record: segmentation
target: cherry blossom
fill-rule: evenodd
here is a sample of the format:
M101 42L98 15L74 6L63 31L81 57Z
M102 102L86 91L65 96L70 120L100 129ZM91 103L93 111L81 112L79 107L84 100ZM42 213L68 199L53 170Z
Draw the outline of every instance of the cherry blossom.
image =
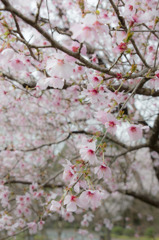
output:
M38 229L41 231L43 229L43 225L46 223L44 221L40 220L38 223Z
M63 78L67 79L71 77L72 67L68 62L66 62L62 54L56 54L55 53L54 58L48 58L46 65L46 69L51 76L55 76L59 78Z
M111 113L107 113L103 111L101 111L96 114L96 118L104 124L107 129L107 133L108 132L114 135L116 133L117 127L117 126L119 123L116 119Z
M10 61L12 68L16 70L16 71L20 71L24 70L24 66L25 67L23 62L19 59L18 58L16 59L16 58Z
M80 204L81 207L85 209L88 209L90 206L93 210L94 209L100 206L101 202L100 203L101 197L101 195L99 191L97 190L89 190L85 191L81 194L79 198Z
M30 234L34 234L37 233L37 224L34 222L30 222L29 224L28 222L29 232Z
M111 172L110 168L103 163L103 164L98 167L97 166L94 170L95 174L97 174L99 179L103 178L106 179L111 177Z
M128 129L128 133L131 140L135 141L141 139L142 137L142 131L141 127L140 127L136 125L131 125Z
M64 209L62 215L65 220L71 223L72 222L73 222L75 218L74 217L72 213L73 212L68 212L65 210Z
M61 203L54 200L52 200L50 210L53 211L59 211L61 207Z
M69 161L67 161L67 164L63 164L64 168L63 177L64 181L69 182L71 183L69 184L73 184L74 182L75 180L76 182L77 177L76 170L76 166L71 164L71 162Z
M65 197L64 204L65 205L67 205L66 208L67 211L70 212L75 212L77 209L78 202L78 198L76 196L72 195L68 195Z
M87 145L80 145L80 150L81 158L82 156L83 160L88 161L92 164L96 163L98 161L96 155L95 151L96 149L96 145L94 141L90 141L90 143L88 140Z

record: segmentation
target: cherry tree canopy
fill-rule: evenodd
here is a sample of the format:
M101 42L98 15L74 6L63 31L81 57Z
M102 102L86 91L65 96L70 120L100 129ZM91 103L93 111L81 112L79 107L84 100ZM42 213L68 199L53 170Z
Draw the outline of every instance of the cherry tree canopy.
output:
M84 215L82 225L87 227L93 216L90 210L94 214L112 197L116 198L118 194L129 195L155 207L159 209L159 138L159 61L158 57L159 47L159 0L30 0L26 1L16 0L0 0L0 148L0 162L1 166L0 179L0 228L2 239L16 234L27 229L33 234L42 229L47 219L59 215L66 221L73 222L77 214L86 214L88 210L90 215ZM104 219L105 225L111 229L110 220Z

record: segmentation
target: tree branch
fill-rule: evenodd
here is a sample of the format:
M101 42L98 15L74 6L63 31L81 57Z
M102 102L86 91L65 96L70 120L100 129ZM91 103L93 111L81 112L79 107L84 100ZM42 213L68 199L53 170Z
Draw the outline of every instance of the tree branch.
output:
M136 192L132 190L125 190L127 191L121 190L116 190L119 192L123 194L127 194L126 195L134 197L134 198L139 200L143 202L148 204L157 208L159 208L159 201L156 199L154 199L154 196L149 196L146 194L141 194Z

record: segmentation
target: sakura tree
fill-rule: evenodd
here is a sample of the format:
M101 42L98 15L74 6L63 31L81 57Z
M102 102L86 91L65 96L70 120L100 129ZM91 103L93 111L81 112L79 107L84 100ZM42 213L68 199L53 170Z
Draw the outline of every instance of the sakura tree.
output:
M159 209L159 138L159 61L158 57L159 41L159 0L30 0L26 1L16 0L0 0L0 136L1 149L0 154L1 171L0 176L0 199L1 203L0 216L0 235L2 240L26 230L33 234L42 229L46 220L58 216L69 222L73 222L77 215L83 215L82 226L88 226L97 211L104 208L108 201L119 194L131 196ZM103 224L111 229L111 221L103 216Z

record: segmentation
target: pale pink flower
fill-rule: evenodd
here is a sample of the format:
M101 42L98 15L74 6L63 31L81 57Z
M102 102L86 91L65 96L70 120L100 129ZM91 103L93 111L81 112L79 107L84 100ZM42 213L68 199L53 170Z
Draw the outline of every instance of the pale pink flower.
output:
M65 56L64 54L60 54L56 53L58 54L54 54L54 58L51 58L47 60L46 69L51 76L56 76L63 79L63 78L65 79L69 79L71 76L73 72L73 68L69 62L65 60Z
M108 89L106 89L106 92L109 94L107 96L109 100L109 102L117 102L119 104L123 102L127 99L127 97L124 92L119 92L117 91L113 92Z
M93 76L92 79L93 85L97 86L98 85L100 84L103 79L101 76Z
M23 62L18 58L16 58L10 61L11 63L12 68L17 71L21 71L24 70L25 66Z
M89 225L89 222L87 220L83 219L81 222L81 226L86 227L90 226Z
M121 42L118 46L113 49L114 53L121 53L127 50L127 43L123 42Z
M30 215L32 214L30 209L29 208L25 208L23 212L26 217L32 216Z
M106 179L111 177L111 169L103 163L104 164L99 165L101 166L95 168L94 170L95 174L97 174L99 179L103 178Z
M29 228L29 232L30 234L34 234L37 233L37 224L35 222L31 222L27 224Z
M107 127L107 132L108 132L114 135L116 132L117 128L117 124L119 124L115 117L111 114L109 113L107 113L106 118L107 118L105 124L106 129Z
M30 205L31 201L31 197L29 193L26 193L24 197L24 201L26 205Z
M137 17L137 23L146 23L152 21L157 15L158 17L158 11L155 9L151 9L153 10L148 10L144 12L142 11L138 11L137 15L136 13Z
M54 212L58 212L61 208L61 203L54 200L53 201L52 199L51 204L50 210Z
M82 145L80 145L80 153L83 160L88 161L93 164L94 163L98 162L97 161L97 158L95 153L96 147L95 141L90 140L89 142L88 140L84 138L82 142Z
M89 222L91 222L93 220L94 216L91 212L86 213L84 216L83 214L83 219Z
M130 139L135 141L141 139L142 137L142 130L140 126L136 125L131 125L128 129L127 128L128 132Z
M110 230L113 228L113 225L109 219L105 218L104 221L105 227Z
M95 153L96 147L96 142L91 139L88 139L84 137L82 140L82 144L79 145L81 157L84 159L82 160L89 161L91 163L95 163L97 162L97 158Z
M103 102L101 103L105 102L105 97L101 88L97 87L94 87L93 84L88 84L87 87L87 89L85 89L84 88L83 93L90 98L92 103L95 104L101 102Z
M101 224L96 224L95 227L95 231L99 232L101 230L102 226Z
M101 76L91 72L87 74L88 79L93 86L94 87L96 87L101 84L102 79L103 81L103 77L101 77Z
M0 197L2 206L4 208L10 208L9 199L9 192L10 191L6 190L5 191L0 193Z
M101 201L101 195L99 191L100 190L86 190L88 191L84 191L80 196L79 199L80 207L85 208L83 209L88 209L90 207L94 210L96 208L100 206L101 204L100 199Z
M68 195L65 197L64 204L65 205L67 205L66 208L67 211L70 212L75 212L77 210L77 206L79 201L77 197L73 195Z
M92 149L86 148L82 148L81 150L80 148L80 153L83 160L88 161L92 164L96 163L97 162L97 158L94 150Z
M25 220L21 218L18 219L18 224L20 228L24 228L26 224Z
M103 111L99 111L98 113L97 111L95 118L96 116L97 120L103 123L107 129L107 133L108 132L114 135L115 134L117 129L117 126L119 123L118 119L117 121L116 118L110 113L108 113Z
M65 221L72 222L73 222L75 218L74 217L72 213L73 212L67 212L64 208L63 211L62 215Z
M97 33L101 35L104 33L107 33L108 32L108 28L107 25L103 24L101 21L97 20L93 23L93 25Z
M63 164L64 167L63 178L64 181L69 182L73 181L76 177L77 176L76 172L76 168L75 165L71 164L71 162L69 161L67 161L67 164Z
M86 41L90 43L92 43L92 41L95 41L99 39L99 36L103 35L103 34L108 32L108 27L99 20L95 14L86 14L86 15L82 20L81 18L81 22L77 24L78 23L73 24L70 30L73 32L73 36L72 37L81 41L81 42Z
M85 68L82 66L75 65L75 69L74 67L73 71L77 76L77 74L82 75L85 73Z
M66 169L66 167L63 173L63 177L64 181L68 182L69 181L73 179L75 172L74 173L73 169L69 168Z
M40 220L38 223L38 228L40 232L43 228L43 225L46 223L44 221Z
M31 184L29 188L31 194L32 192L33 194L34 190L36 190L38 188L38 184L36 183L32 183L34 184Z
M73 36L71 36L75 39L77 39L81 41L82 42L86 41L88 42L92 42L94 39L96 35L95 28L94 30L93 26L89 26L88 24L83 25L85 24L79 24L75 23L75 25L74 23L70 30L73 32Z
M17 203L23 203L25 198L23 195L21 196L16 196L16 199Z

